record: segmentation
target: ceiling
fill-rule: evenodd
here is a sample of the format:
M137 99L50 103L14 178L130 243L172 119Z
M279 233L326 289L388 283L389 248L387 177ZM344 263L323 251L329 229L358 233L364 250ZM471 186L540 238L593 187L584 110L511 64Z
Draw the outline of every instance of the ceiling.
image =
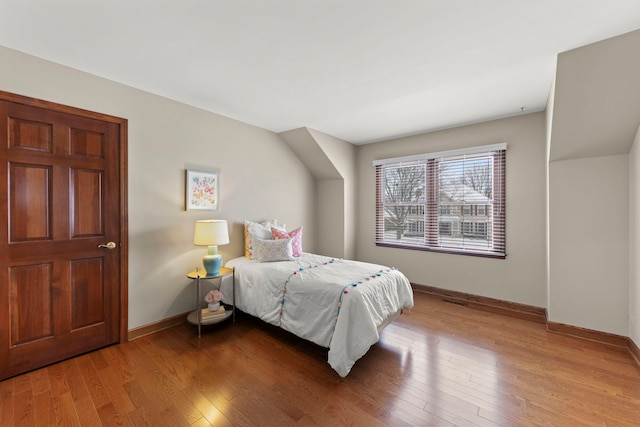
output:
M181 0L0 0L0 44L23 52L277 132L308 127L358 145L428 131L543 110L549 94L558 53L640 28L640 0Z

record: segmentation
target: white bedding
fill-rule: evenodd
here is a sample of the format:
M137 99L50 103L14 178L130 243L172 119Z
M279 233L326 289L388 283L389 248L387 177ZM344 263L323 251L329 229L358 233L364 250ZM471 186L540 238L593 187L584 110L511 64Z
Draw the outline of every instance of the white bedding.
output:
M378 331L403 309L413 307L413 293L408 279L397 270L380 265L347 260L335 259L307 253L293 261L266 262L262 263L242 257L230 260L225 267L235 268L236 286L236 306L243 311L329 349L328 363L342 378L347 375L355 362L365 354L379 339ZM230 302L231 293L229 288L225 293L225 302Z

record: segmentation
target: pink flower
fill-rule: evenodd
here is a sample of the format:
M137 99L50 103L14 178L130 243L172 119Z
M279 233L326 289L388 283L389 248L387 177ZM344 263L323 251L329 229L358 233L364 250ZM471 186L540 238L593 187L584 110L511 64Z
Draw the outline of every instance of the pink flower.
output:
M211 303L218 302L223 298L223 295L221 291L217 290L210 290L205 296L205 300L207 303Z

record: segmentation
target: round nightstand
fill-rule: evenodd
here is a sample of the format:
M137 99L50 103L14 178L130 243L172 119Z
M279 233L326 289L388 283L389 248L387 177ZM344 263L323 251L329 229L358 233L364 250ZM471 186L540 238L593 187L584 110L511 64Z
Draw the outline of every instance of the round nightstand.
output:
M196 301L195 310L188 314L187 319L190 323L198 326L198 336L201 337L201 326L215 324L232 317L235 322L235 273L234 269L222 267L217 276L207 276L205 270L199 270L188 273L187 277L195 280L197 284ZM227 309L221 314L216 314L203 319L201 306L202 302L201 289L202 281L207 280L218 279L218 289L221 289L223 278L232 276L232 299L231 310Z

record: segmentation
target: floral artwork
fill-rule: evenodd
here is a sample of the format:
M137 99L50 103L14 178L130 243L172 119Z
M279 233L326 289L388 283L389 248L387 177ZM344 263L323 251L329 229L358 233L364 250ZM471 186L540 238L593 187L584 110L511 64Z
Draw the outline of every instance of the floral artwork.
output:
M186 210L219 210L219 173L188 170L186 182Z

